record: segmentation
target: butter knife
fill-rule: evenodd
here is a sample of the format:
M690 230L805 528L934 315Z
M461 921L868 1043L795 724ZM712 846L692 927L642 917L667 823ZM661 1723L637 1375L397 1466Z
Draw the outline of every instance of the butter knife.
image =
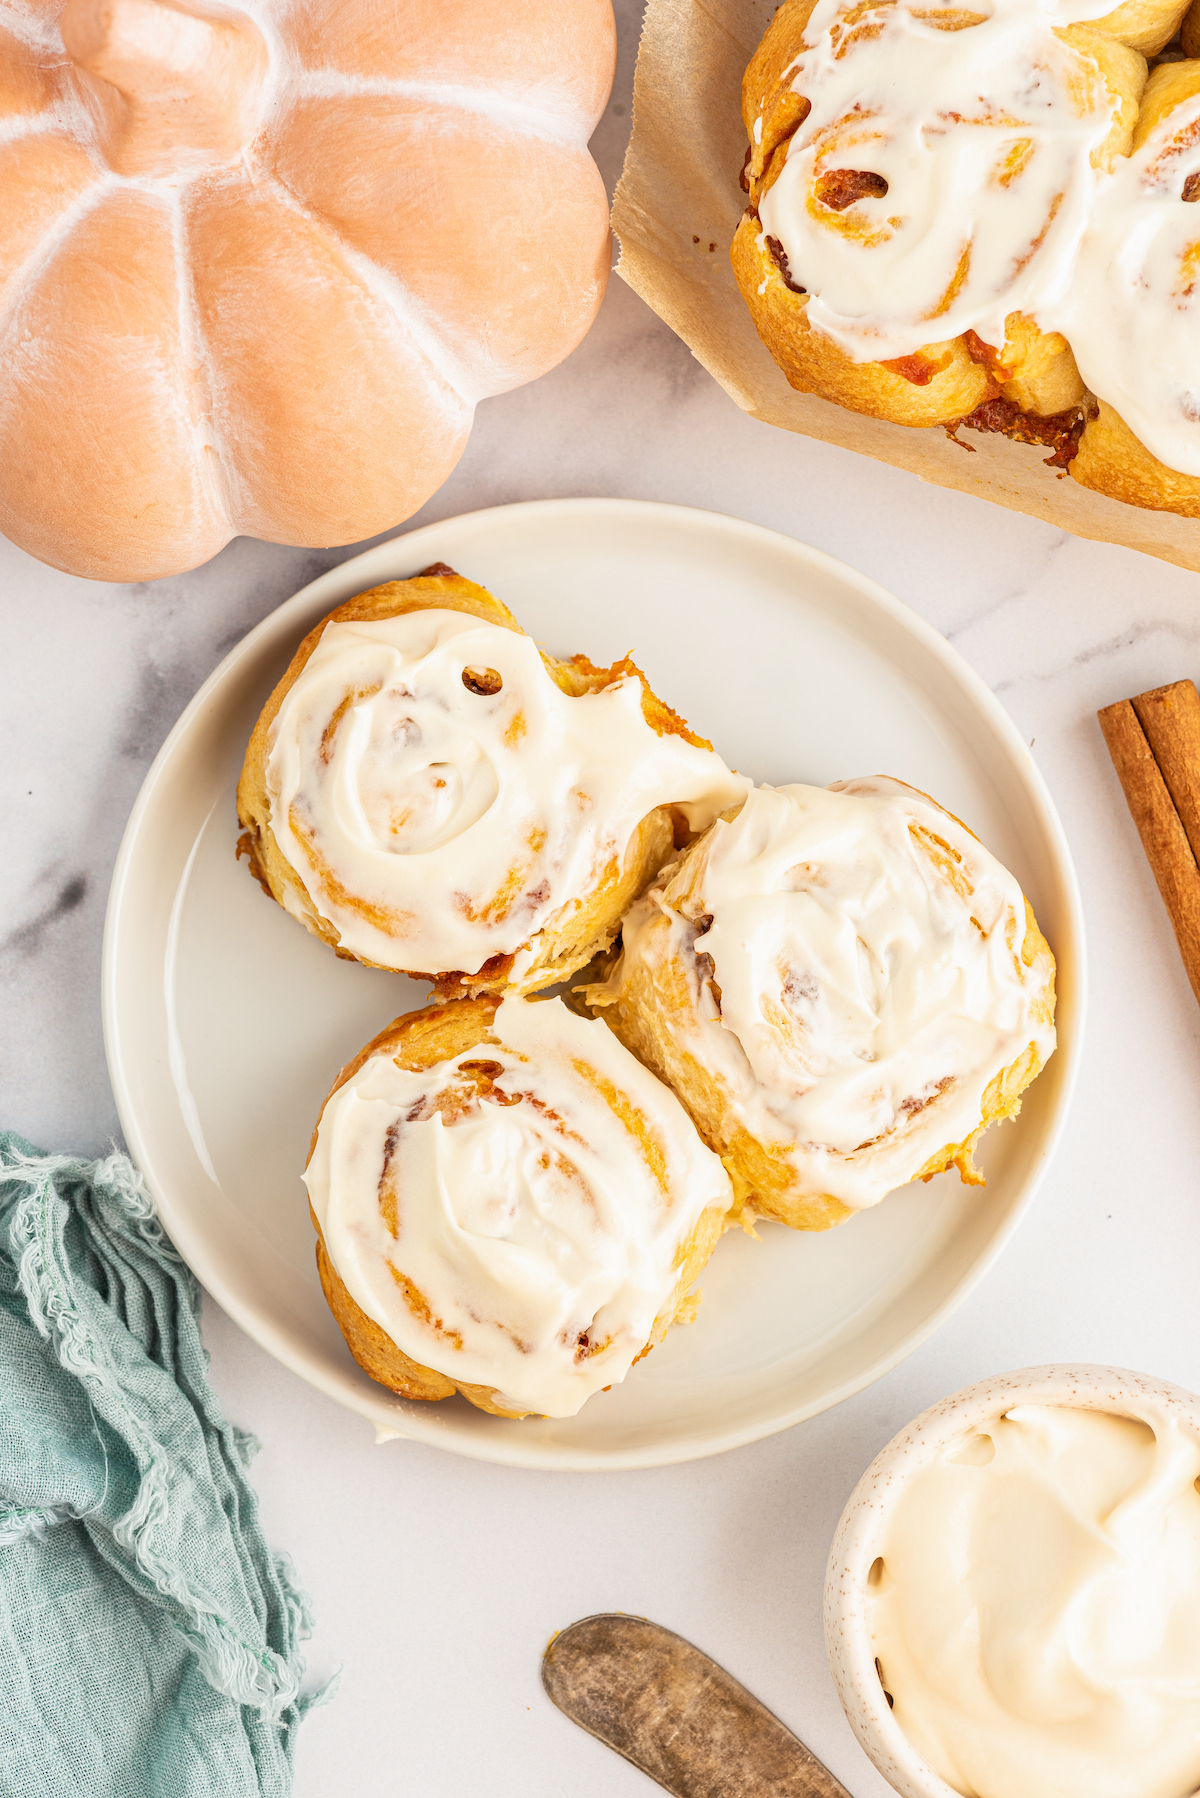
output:
M677 1798L850 1798L844 1787L780 1721L717 1663L678 1635L644 1618L619 1613L593 1615L574 1623L551 1639L542 1662L543 1685L552 1701L569 1718L631 1762Z

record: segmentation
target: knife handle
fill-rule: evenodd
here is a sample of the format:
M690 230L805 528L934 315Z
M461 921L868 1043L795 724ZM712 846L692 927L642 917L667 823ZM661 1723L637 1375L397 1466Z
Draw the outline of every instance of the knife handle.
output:
M617 1613L595 1615L574 1623L553 1638L542 1660L543 1683L550 1698L568 1717L627 1759L677 1798L850 1798L844 1787L785 1725L713 1660L678 1635L645 1619Z

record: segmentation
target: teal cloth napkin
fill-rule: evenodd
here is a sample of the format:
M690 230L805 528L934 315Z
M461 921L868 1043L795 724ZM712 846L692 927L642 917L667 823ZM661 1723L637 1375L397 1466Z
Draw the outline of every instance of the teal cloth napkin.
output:
M122 1154L98 1162L42 1153L9 1133L0 1136L0 1798L276 1798L289 1793L296 1726L313 1698L301 1696L298 1642L307 1632L306 1606L286 1563L267 1549L246 1467L254 1441L228 1424L210 1385L199 1329L199 1287L165 1235L135 1168Z

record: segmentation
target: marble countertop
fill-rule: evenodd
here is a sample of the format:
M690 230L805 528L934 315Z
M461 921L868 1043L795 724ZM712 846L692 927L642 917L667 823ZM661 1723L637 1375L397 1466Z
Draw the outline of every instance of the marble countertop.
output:
M858 1798L883 1798L888 1790L855 1743L834 1695L820 1636L820 1590L828 1545L845 1499L874 1453L919 1410L950 1391L999 1370L1060 1359L1132 1366L1200 1390L1194 1280L1200 1252L1200 1016L1094 718L1099 705L1200 671L1200 576L1092 542L745 418L655 315L615 279L596 327L568 362L534 385L483 404L463 462L413 524L515 499L618 494L713 508L787 532L863 569L946 634L1001 699L1026 737L1058 803L1080 877L1090 942L1090 1019L1080 1082L1057 1161L1013 1242L967 1304L900 1368L831 1412L765 1442L695 1465L622 1475L546 1475L477 1464L407 1441L375 1447L370 1430L272 1361L209 1302L204 1318L216 1384L231 1416L263 1440L256 1471L269 1538L293 1554L317 1616L310 1669L344 1668L340 1695L303 1726L296 1793L537 1795L649 1793L647 1780L557 1715L540 1691L539 1655L553 1630L594 1610L649 1614L709 1650L798 1732ZM126 817L155 750L199 683L245 631L313 575L353 552L295 550L241 539L195 573L148 585L110 588L52 572L0 541L5 703L0 721L5 854L2 860L0 1122L47 1147L100 1153L119 1132L103 1054L98 987L107 884ZM611 186L627 137L639 0L618 0L622 68L594 147Z

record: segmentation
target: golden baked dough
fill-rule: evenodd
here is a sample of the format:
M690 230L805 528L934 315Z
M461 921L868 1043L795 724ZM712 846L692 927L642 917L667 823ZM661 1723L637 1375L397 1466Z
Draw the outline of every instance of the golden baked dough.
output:
M818 395L849 409L912 427L951 426L963 420L1016 437L1055 446L1060 467L1073 449L1085 390L1068 343L1059 332L1043 330L1019 310L1008 315L1003 346L989 347L972 330L948 339L933 338L910 354L883 361L856 361L828 335L808 325L804 270L790 270L782 243L766 235L757 208L782 171L793 135L809 113L809 100L791 90L814 0L784 0L745 73L741 107L750 145L743 177L750 203L735 235L730 253L737 281L761 338L793 388ZM1160 48L1179 24L1177 0L1132 0L1102 20L1058 29L1054 35L1080 53L1084 68L1097 71L1116 103L1111 129L1093 156L1094 166L1106 168L1130 149L1146 69L1143 50ZM828 229L860 235L854 184L878 181L870 172L840 169L820 177L808 198L809 209ZM969 29L987 15L964 8L915 13L924 23L946 31ZM879 29L860 23L867 8L847 12L847 31ZM865 185L860 193L887 192Z
M1157 55L1173 38L1184 14L1174 0L1127 0L1124 4L1098 19L1089 22L1089 28L1112 38L1149 57Z
M519 1417L532 1413L506 1407L494 1387L462 1380L410 1358L355 1301L333 1263L316 1213L310 1202L310 1213L317 1235L317 1262L324 1295L355 1359L375 1381L406 1398L436 1401L459 1392L477 1407L498 1416ZM312 1162L322 1119L333 1096L375 1056L393 1056L397 1067L419 1074L432 1071L474 1049L501 1046L493 1025L501 1002L493 995L432 1005L396 1019L342 1069L324 1103L310 1143L306 1169ZM690 1321L699 1299L693 1285L728 1223L729 1195L727 1186L723 1203L706 1206L674 1254L675 1284L668 1300L657 1316L636 1360L661 1341L673 1321ZM482 1057L463 1071L458 1086L451 1089L452 1107L442 1095L441 1114L447 1129L484 1099L495 1098L495 1064ZM646 1123L634 1103L614 1086L610 1096L598 1079L619 1129L634 1136ZM420 1315L423 1299L405 1286L409 1302ZM538 1106L536 1067L529 1077L535 1089L530 1103ZM513 1104L511 1093L500 1098L505 1107ZM406 1196L402 1189L396 1202L403 1208ZM448 1350L446 1365L453 1365L454 1351ZM652 1140L646 1155L653 1160L655 1146ZM680 1114L679 1121L688 1132L691 1128Z
M716 834L739 817L736 809L687 849L635 911L632 944L629 924L608 979L582 988L585 997L625 1045L677 1093L703 1138L724 1160L739 1205L800 1230L824 1230L850 1217L852 1206L814 1186L811 1173L789 1159L787 1132L755 1130L756 1114L744 1105L747 1090L761 1091L747 1061L744 1072L724 1055L714 1058L703 1036L712 1030L722 1044L733 1029L720 966L697 944L713 926L713 891L708 860ZM955 1168L965 1184L984 1184L971 1157L988 1126L1019 1111L1022 1092L1040 1071L1047 1042L1053 1043L1054 961L1027 901L1023 901L1025 926L1019 961L1029 973L1031 1040L985 1084L975 1126L959 1140L940 1144L918 1166L911 1162L895 1185ZM950 891L965 894L961 837L956 849L951 825L977 844L974 834L924 794L886 782L931 809L916 824L920 847ZM769 827L754 823L747 833L754 868L767 865L771 839ZM772 1010L772 986L754 1000L758 1016L773 1033L793 1021ZM804 861L792 872L819 889L829 886L822 864ZM777 952L773 941L749 946L754 967L766 966ZM741 939L750 927L741 911L732 927ZM849 783L848 792L869 783Z
M306 636L261 713L249 743L237 793L238 816L244 829L237 848L266 892L341 956L375 966L396 967L347 949L336 927L319 913L301 877L283 853L271 827L271 801L266 780L272 723L330 624L382 620L425 609L460 611L524 636L510 610L483 588L439 563L411 580L390 582L359 595L335 609ZM624 912L688 832L682 813L673 806L659 806L647 813L633 833L621 867L614 861L600 873L592 889L565 902L532 939L533 953L522 970L519 990L532 991L563 979L610 945ZM539 651L548 674L561 692L575 697L599 692L624 676L640 681L642 716L658 737L675 737L709 752L712 747L653 692L644 676L628 657L604 669L580 655L562 662ZM441 967L397 970L434 981L439 997L510 991L515 952L492 956L475 972ZM369 905L340 888L339 901L369 913Z
M1068 467L1073 478L1083 485L1117 500L1147 509L1171 512L1184 517L1200 518L1200 477L1180 473L1164 464L1150 452L1113 408L1100 400L1085 423L1076 454Z

